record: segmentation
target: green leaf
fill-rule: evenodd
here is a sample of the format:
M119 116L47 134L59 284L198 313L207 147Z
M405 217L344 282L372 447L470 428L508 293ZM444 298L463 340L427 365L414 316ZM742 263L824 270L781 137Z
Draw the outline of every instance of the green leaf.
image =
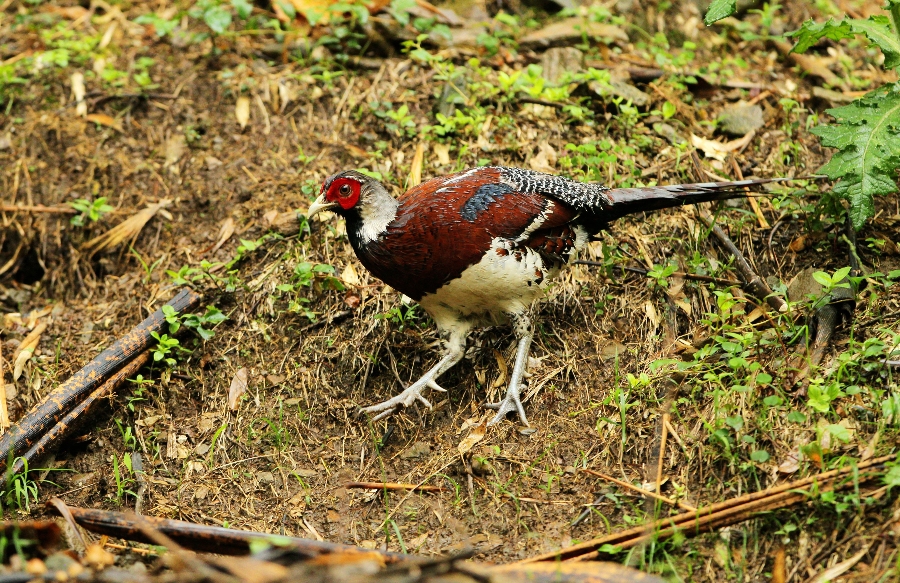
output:
M900 465L893 465L883 477L884 483L890 488L896 486L900 486Z
M874 195L890 195L898 190L895 180L896 170L900 165L900 83L886 85L868 93L861 98L846 106L827 110L837 121L837 125L819 126L810 131L821 138L822 145L840 150L819 170L830 178L838 181L833 187L833 195L848 200L850 204L850 215L855 229L860 229L868 218L874 215Z
M872 46L877 46L885 55L884 67L889 68L900 66L900 41L892 30L889 19L885 16L875 15L866 20L845 18L839 23L831 19L823 23L816 23L811 20L804 23L800 29L788 35L797 39L793 52L803 53L817 43L820 39L825 38L837 41L853 37L857 35L864 35L870 42Z
M709 26L718 21L730 16L736 12L736 0L713 0L710 5L704 19L704 24Z
M744 426L744 421L743 417L739 416L733 416L725 418L725 423L734 429L734 430L738 431Z
M827 431L835 438L844 443L848 442L851 438L851 434L847 428L841 425L837 424L831 424L826 427Z
M217 5L211 7L204 12L203 18L206 24L217 34L221 34L226 31L232 21L231 13L221 5Z
M231 0L231 4L240 18L245 19L249 18L252 13L253 5L247 0Z
M770 459L770 454L764 450L754 450L750 455L750 460L760 463L764 463Z
M791 411L787 416L787 420L794 423L804 423L808 417L806 415L799 411Z

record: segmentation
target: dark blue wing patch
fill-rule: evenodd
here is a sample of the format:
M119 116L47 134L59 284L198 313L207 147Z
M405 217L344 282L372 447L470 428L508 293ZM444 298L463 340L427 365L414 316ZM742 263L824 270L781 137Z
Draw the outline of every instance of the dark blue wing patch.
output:
M463 219L470 222L474 222L480 214L487 210L489 206L514 190L510 186L503 184L487 184L479 188L464 204L461 211L461 215Z

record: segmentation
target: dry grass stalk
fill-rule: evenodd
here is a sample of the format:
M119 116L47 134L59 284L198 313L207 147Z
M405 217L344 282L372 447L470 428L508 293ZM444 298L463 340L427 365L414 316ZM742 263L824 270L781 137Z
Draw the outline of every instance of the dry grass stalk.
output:
M81 248L91 256L100 251L114 247L127 240L136 238L146 224L158 213L169 214L164 209L172 204L172 199L162 199L158 202L150 205L138 212L103 234L85 243Z
M670 505L679 507L689 512L697 512L696 508L685 503L671 499L658 493L658 482L657 485L657 492L648 491L629 483L590 469L583 469L584 472L601 478L638 493L643 496L655 499Z
M10 212L47 213L70 214L76 214L76 210L70 207L52 207L41 204L35 205L26 205L0 204L0 212Z
M0 343L0 435L2 435L10 426L8 411L8 407L5 388L5 365L2 352L2 343Z
M410 490L426 492L435 492L446 491L450 489L444 487L431 485L399 483L383 482L348 482L343 487L347 489L362 489L385 490Z
M595 549L607 544L626 549L651 539L662 540L680 532L686 537L744 521L759 513L783 508L809 500L809 493L800 489L815 485L819 492L843 488L832 484L840 479L856 473L855 480L849 486L865 482L881 475L875 468L880 465L896 459L895 454L874 459L853 467L829 471L761 491L734 498L702 508L694 512L688 512L654 521L646 525L615 533L552 552L525 559L521 563L564 560L586 560L598 557L600 553Z

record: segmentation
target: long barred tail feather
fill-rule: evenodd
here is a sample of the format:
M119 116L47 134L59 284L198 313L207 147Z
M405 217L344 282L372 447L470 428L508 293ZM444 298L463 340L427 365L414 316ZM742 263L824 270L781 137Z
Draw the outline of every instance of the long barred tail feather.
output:
M603 195L612 203L601 212L605 221L611 221L630 214L704 202L744 197L750 192L759 192L764 184L797 180L789 178L773 178L722 182L698 183L664 186L629 188L615 188L607 190Z

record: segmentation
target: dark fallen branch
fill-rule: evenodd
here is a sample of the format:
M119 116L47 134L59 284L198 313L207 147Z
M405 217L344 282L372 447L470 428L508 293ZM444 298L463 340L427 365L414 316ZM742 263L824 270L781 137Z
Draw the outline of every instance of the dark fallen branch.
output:
M5 468L8 459L19 457L35 447L46 433L62 421L72 410L110 377L138 355L148 349L154 341L150 332L161 332L167 323L161 309L152 314L50 393L0 438L0 467ZM201 298L195 291L184 288L167 304L180 313L191 311L199 305Z
M699 218L712 232L727 251L734 256L738 273L743 283L742 286L745 290L758 298L763 299L771 307L779 312L787 312L787 305L782 298L774 294L768 285L752 268L749 263L727 234L719 226L715 224L712 218L702 212L698 212Z
M22 471L25 467L26 461L30 468L33 463L45 454L59 446L63 439L71 434L79 422L84 420L88 412L103 399L112 395L124 382L127 378L133 375L149 361L151 352L147 350L137 356L90 394L80 403L70 410L65 416L46 432L40 436L33 446L26 452L14 460L12 472L17 473Z
M535 556L515 564L549 561L594 559L601 555L599 548L606 544L622 549L628 549L649 540L661 541L679 533L683 536L688 537L742 522L760 514L802 503L814 498L816 493L855 487L882 476L884 463L897 459L895 454L870 460L854 466L822 473L765 490L741 496L702 508L695 512L687 512L654 521L646 525L611 534L556 551Z
M382 556L386 563L394 563L415 558L414 556L384 551L371 551L349 545L249 531L242 531L220 527L201 525L182 521L151 517L131 515L103 510L67 507L77 524L91 532L133 541L156 544L144 531L148 528L152 528L188 550L228 555L249 555L251 542L268 541L283 549L288 549L297 554L309 558L335 553L357 552L364 553L376 553Z
M476 554L473 549L454 555L433 558L361 548L355 546L261 533L198 525L181 521L144 517L108 511L67 507L57 499L54 504L55 510L67 509L79 525L95 533L162 546L168 550L170 569L213 583L232 583L250 580L249 573L259 575L256 579L279 583L298 581L345 581L348 575L347 566L358 566L351 579L360 583L394 581L452 581L460 583L486 583L490 581L510 583L552 583L562 581L570 583L662 583L663 579L616 563L516 564L495 566L464 560ZM271 546L248 556L221 556L226 555L250 555L250 542L272 542ZM183 549L213 553L217 556L202 556L186 553ZM26 583L26 578L14 583Z

